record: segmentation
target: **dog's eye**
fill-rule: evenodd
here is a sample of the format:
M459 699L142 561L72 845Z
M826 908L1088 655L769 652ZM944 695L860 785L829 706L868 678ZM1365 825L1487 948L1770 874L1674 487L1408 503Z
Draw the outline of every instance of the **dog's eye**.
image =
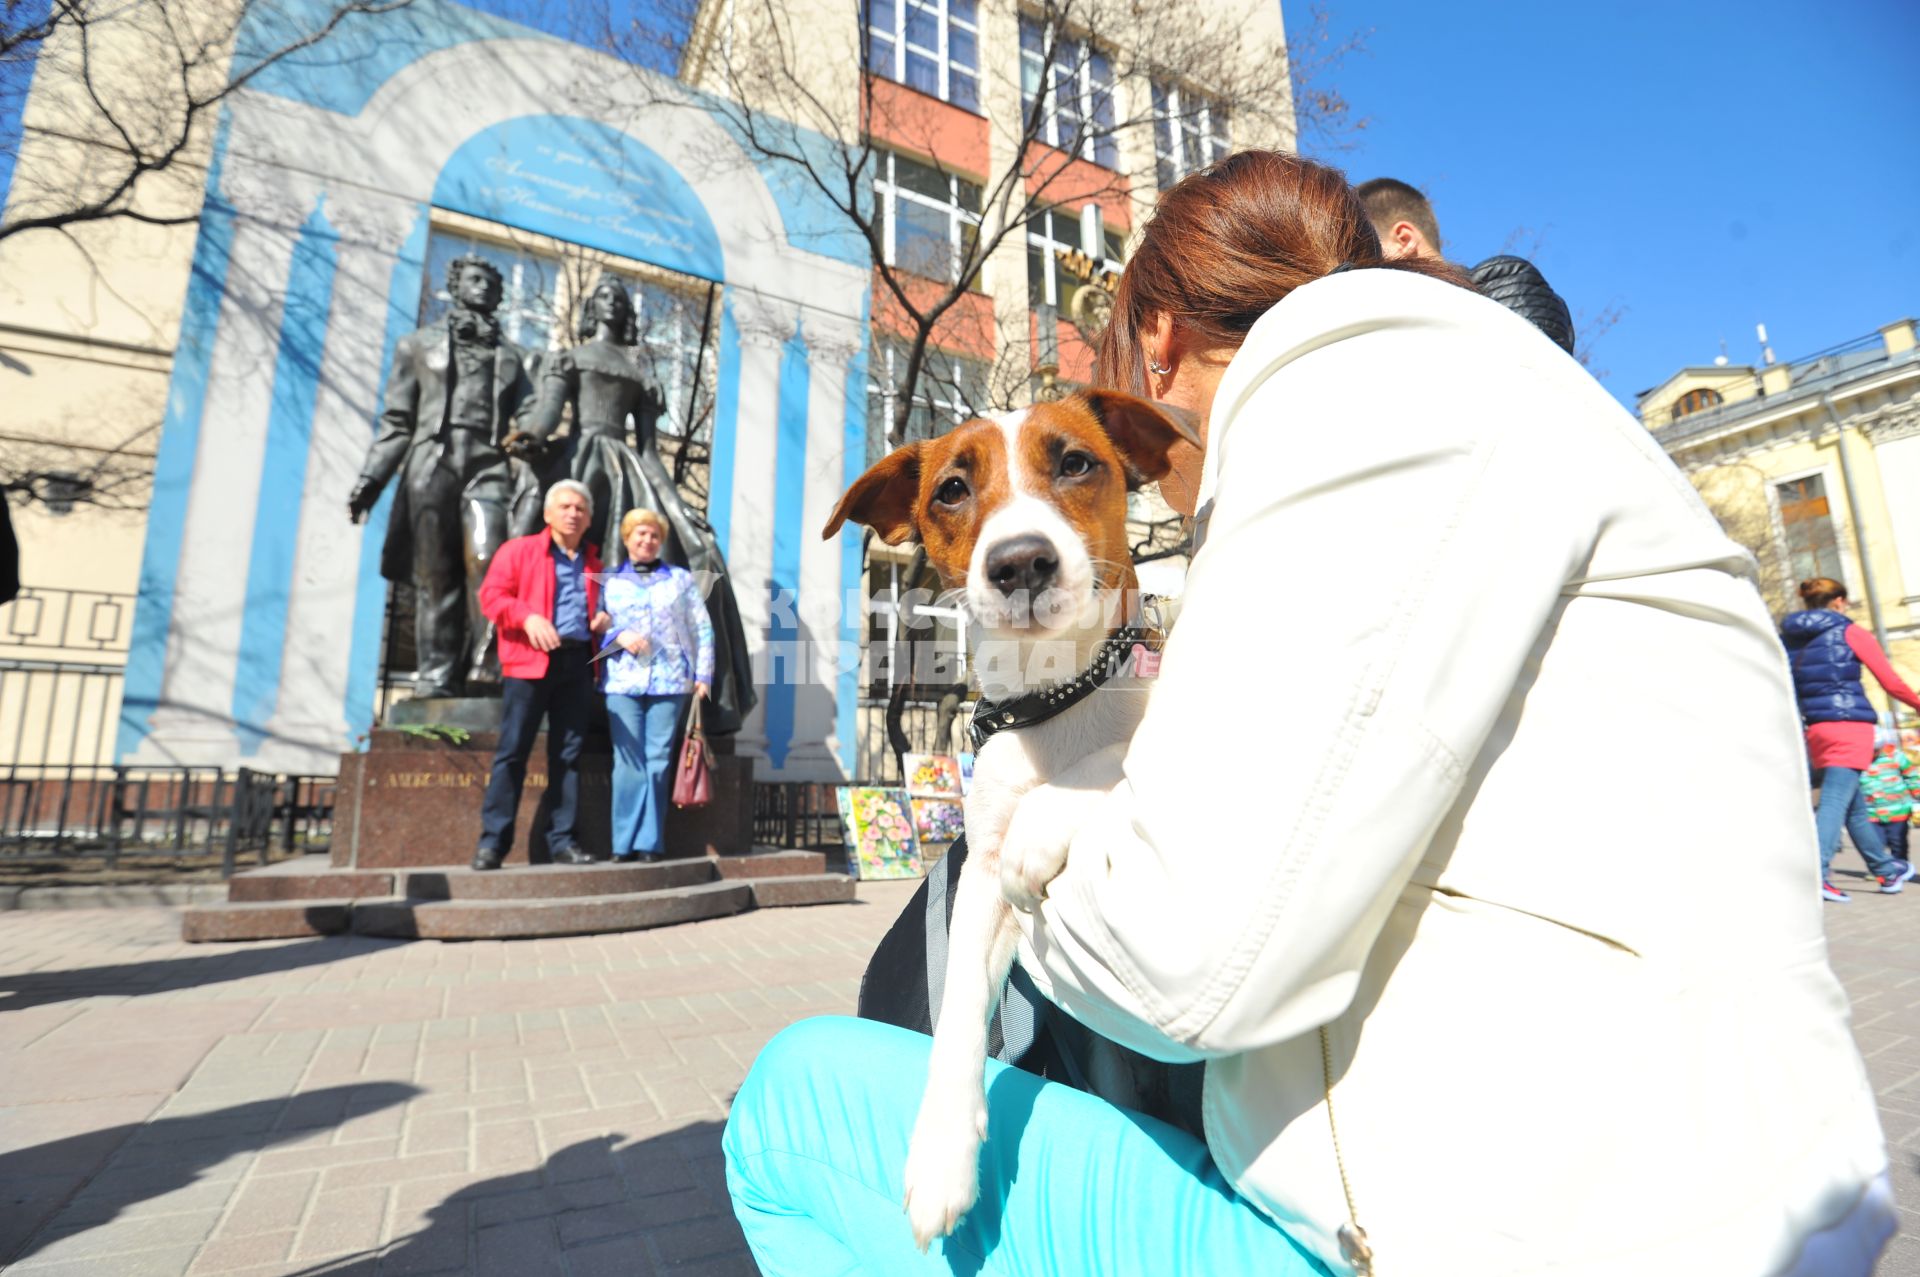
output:
M1094 466L1092 460L1087 454L1077 451L1069 451L1060 460L1060 473L1062 477L1073 478L1082 476L1090 472Z
M938 502L947 505L957 505L969 495L969 490L965 480L955 476L946 479L938 488L935 495Z

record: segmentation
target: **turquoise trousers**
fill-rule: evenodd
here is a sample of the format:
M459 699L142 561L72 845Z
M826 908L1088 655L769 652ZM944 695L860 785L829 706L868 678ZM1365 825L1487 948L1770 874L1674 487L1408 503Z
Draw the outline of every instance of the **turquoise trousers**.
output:
M1007 1277L1223 1277L1240 1273L1268 1277L1325 1277L1326 1270L1234 1191L1215 1167L1204 1144L1176 1128L994 1061L986 1066L989 1130L981 1155L979 1201L953 1234L924 1254L917 1251L903 1207L903 1167L927 1069L931 1038L891 1026L849 1018L825 1017L799 1022L777 1035L761 1053L733 1103L723 1142L733 1206L764 1277L908 1277L919 1274Z

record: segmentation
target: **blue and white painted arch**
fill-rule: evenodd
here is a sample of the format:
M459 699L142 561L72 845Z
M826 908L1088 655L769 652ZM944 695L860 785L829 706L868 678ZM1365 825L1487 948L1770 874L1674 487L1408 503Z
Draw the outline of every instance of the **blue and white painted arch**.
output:
M375 570L385 510L363 528L347 523L343 502L371 436L391 349L416 316L431 209L446 208L723 283L710 514L728 552L751 641L814 643L800 669L810 681L769 685L739 744L776 775L825 779L852 767L855 676L843 644L854 632L839 605L858 584L858 556L837 545L815 549L819 524L864 454L853 425L865 416L861 368L869 275L861 242L836 229L831 209L807 206L803 187L760 171L713 112L671 79L442 0L412 5L410 55L352 62L364 84L333 68L290 68L235 96L224 123L208 190L162 440L120 737L122 759L325 771L369 724L385 589ZM451 15L436 45L434 12Z

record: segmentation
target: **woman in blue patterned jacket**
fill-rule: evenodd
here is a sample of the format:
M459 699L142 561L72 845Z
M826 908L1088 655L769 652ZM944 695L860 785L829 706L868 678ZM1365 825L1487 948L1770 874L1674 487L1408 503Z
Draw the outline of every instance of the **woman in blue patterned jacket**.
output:
M614 753L612 843L616 862L653 861L662 858L673 741L689 696L705 697L710 691L714 666L714 632L699 588L690 572L659 559L668 530L665 518L652 510L627 511L619 526L628 561L604 583L603 606L612 618L604 643L623 649L610 659L605 688Z

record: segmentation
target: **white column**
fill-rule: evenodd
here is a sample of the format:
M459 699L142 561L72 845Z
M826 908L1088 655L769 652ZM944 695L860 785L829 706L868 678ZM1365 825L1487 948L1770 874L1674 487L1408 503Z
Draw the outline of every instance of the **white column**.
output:
M1920 410L1891 412L1868 429L1890 526L1891 538L1900 569L1897 582L1903 602L1920 598L1920 510L1906 495L1920 491Z
M319 196L315 180L291 170L260 164L230 151L223 162L222 194L238 213L208 378L184 526L159 702L145 740L126 761L133 765L184 764L233 766L241 753L231 714L250 558L284 300L295 239Z
M332 771L341 752L352 747L344 709L351 653L350 633L356 602L363 526L350 522L345 499L364 460L383 392L380 382L391 283L400 248L421 212L417 203L343 185L327 192L326 216L339 235L332 299L305 474L278 697L268 739L255 759L259 767L287 771Z
M763 661L771 612L770 601L778 443L780 372L785 346L797 329L798 309L794 304L741 289L732 300L740 339L741 363L728 552L728 563L750 649L756 659L756 674ZM762 702L749 714L736 739L736 751L757 760L764 773L768 742Z
M846 425L849 409L848 364L860 345L860 319L808 310L805 325L810 372L801 538L798 617L805 638L813 645L806 684L797 689L793 741L782 776L794 780L845 780L837 727L839 656L845 597L858 582L842 581L842 548L839 540L819 536L846 487Z

